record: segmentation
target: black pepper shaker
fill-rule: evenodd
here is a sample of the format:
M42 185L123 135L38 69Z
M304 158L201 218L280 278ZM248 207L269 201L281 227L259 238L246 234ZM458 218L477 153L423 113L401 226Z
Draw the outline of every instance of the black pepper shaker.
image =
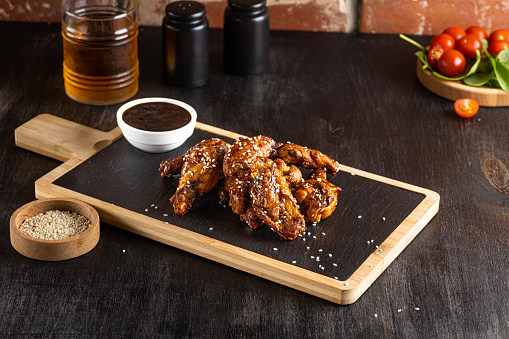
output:
M269 68L269 40L270 36L269 11L265 4L267 0L228 0L228 6L225 10L224 17L224 67L226 72L236 75L253 75L267 72Z
M177 86L198 86L204 84L208 80L209 66L209 25L208 20L205 16L206 11L205 7L202 3L195 1L176 1L168 4L165 9L166 15L163 20L163 78L166 83Z

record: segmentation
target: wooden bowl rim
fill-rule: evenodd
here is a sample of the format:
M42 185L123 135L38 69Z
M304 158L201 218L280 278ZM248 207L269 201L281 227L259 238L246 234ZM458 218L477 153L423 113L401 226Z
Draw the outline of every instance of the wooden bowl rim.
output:
M100 225L100 218L97 211L93 207L86 203L77 199L69 198L44 198L42 199L34 200L18 208L12 215L10 219L10 225L11 231L27 240L46 244L50 245L78 241L82 238L86 237ZM91 226L84 231L76 235L67 238L52 240L35 238L27 235L20 230L16 222L19 214L20 214L28 208L38 205L46 203L50 204L60 202L71 202L82 206L89 211L93 218L86 217L91 221ZM58 208L50 208L43 210L46 211L53 210ZM79 214L77 211L73 211Z
M467 98L467 97L478 100L480 106L489 107L504 107L509 106L509 93L504 91L501 89L484 86L469 86L461 82L461 80L443 80L435 77L429 69L422 69L423 64L419 58L417 58L417 67L416 71L418 80L422 85L435 94L446 99L454 101L458 99ZM456 97L447 91L452 90L457 92L456 94L461 93L460 97Z

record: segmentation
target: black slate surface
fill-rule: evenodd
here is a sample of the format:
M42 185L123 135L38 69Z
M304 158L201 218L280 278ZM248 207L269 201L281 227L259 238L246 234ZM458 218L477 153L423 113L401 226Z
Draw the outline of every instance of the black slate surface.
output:
M123 137L56 180L54 184L172 224L263 255L341 280L347 280L367 258L413 210L425 197L421 194L341 171L329 180L342 189L336 211L328 218L315 225L307 222L307 233L293 241L286 241L266 226L253 230L229 209L219 204L217 189L210 192L196 201L189 213L184 216L176 216L168 200L177 188L179 175L169 178L162 178L158 170L161 161L179 156L201 140L219 136L197 129L192 137L182 146L172 152L153 154L143 152L133 147ZM229 143L232 139L222 138Z

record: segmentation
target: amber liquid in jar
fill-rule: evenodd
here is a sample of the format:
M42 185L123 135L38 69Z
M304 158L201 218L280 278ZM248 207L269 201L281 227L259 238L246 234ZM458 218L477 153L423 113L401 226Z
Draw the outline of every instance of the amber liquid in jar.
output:
M62 28L64 61L63 70L66 94L72 99L85 104L102 105L115 104L126 100L137 94L139 71L137 38L138 36L138 26L136 22L136 18L126 14L126 11L110 6L98 6L79 9L66 17L65 12Z

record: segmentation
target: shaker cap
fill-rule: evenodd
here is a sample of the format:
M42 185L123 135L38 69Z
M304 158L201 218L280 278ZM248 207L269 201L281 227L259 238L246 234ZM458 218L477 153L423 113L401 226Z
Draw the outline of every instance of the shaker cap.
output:
M233 9L239 11L258 11L262 10L265 6L266 4L266 0L228 0L228 5Z
M206 8L202 3L195 1L176 1L168 4L165 9L166 15L173 21L191 21L200 20L204 16L206 12Z

